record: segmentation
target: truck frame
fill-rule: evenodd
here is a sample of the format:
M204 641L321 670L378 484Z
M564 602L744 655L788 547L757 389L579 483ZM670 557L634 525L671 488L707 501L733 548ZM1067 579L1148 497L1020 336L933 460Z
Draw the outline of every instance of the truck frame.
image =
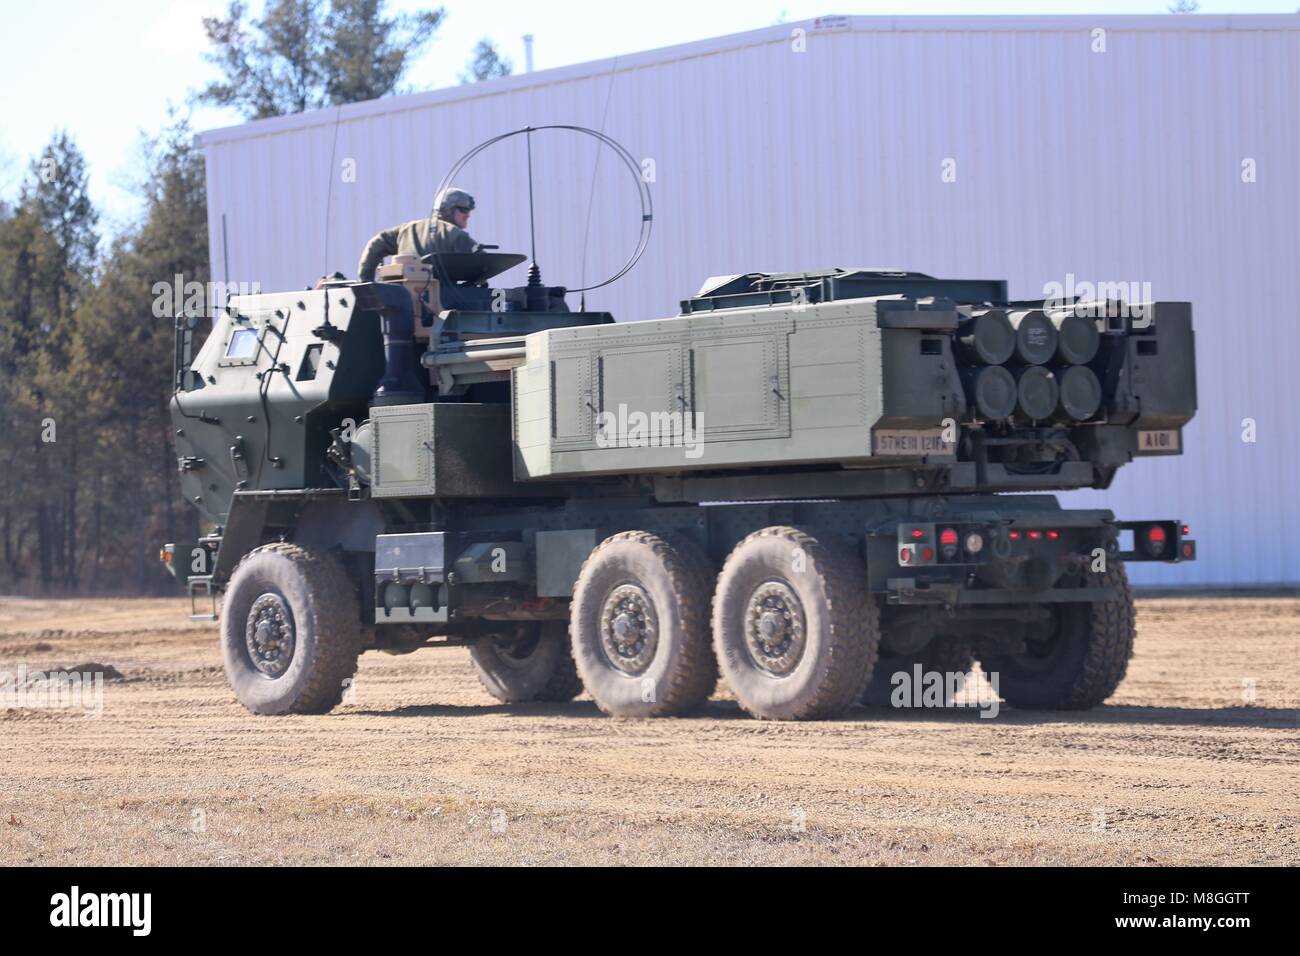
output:
M197 599L220 596L224 665L238 699L254 713L324 713L341 701L363 651L468 645L483 686L500 701L569 700L585 689L606 714L669 717L699 708L723 678L746 713L765 719L829 719L857 703L884 704L897 672L968 672L978 660L1013 707L1088 708L1103 702L1122 681L1136 633L1126 562L1195 560L1191 530L1178 519L1119 521L1110 511L1063 509L1050 490L1104 486L1134 456L1177 454L1196 403L1189 305L1008 302L1004 282L939 280L917 273L846 270L711 278L676 318L616 324L607 313L569 312L559 287L490 288L487 281L509 256L468 263L451 256L393 262L370 284L325 279L312 291L232 299L193 361L187 343L194 323L179 319L174 416L183 489L215 527L199 541L164 546L163 558ZM628 427L630 416L700 416L696 447Z

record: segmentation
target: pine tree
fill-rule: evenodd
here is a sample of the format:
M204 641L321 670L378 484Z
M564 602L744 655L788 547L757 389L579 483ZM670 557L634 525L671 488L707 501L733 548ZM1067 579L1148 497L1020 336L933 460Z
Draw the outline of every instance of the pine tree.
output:
M258 119L382 97L398 91L398 86L412 59L429 41L446 14L441 8L387 17L385 0L332 0L328 7L319 0L268 0L261 17L251 18L242 0L231 0L226 17L205 17L202 22L212 48L206 56L224 74L221 80L209 84L197 96L201 102L237 108L247 119Z

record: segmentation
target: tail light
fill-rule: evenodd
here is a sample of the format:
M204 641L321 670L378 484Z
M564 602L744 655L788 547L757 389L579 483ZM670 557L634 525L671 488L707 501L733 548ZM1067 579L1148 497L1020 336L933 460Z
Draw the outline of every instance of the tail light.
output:
M958 548L958 532L953 528L944 528L940 535L940 550L945 560L952 560L957 556Z
M1167 534L1165 528L1159 524L1151 524L1145 531L1143 536L1144 548L1151 557L1158 558L1163 555L1167 542Z
M935 566L980 564L985 562L987 525L955 519L952 523L920 524L905 523L897 526L896 553L898 564L916 570Z
M1118 532L1131 532L1132 538L1131 550L1121 551L1120 556L1128 560L1173 562L1195 560L1197 552L1196 543L1189 538L1192 529L1188 525L1176 520L1117 522L1115 527Z

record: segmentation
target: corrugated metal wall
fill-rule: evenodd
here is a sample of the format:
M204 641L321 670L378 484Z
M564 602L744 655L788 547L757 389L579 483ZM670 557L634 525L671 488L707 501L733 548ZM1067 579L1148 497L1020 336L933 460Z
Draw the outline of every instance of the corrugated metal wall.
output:
M272 290L304 286L328 269L353 274L360 247L379 228L426 214L436 184L463 150L493 135L528 124L569 123L600 127L654 166L655 235L643 261L625 280L589 295L587 304L629 319L669 316L707 274L847 265L892 265L949 277L1007 278L1014 297L1041 296L1046 281L1148 281L1156 298L1192 300L1198 335L1199 416L1187 430L1183 459L1145 460L1122 471L1110 492L1069 495L1071 505L1104 504L1126 517L1182 515L1201 541L1201 560L1191 566L1141 568L1134 578L1160 584L1300 584L1300 502L1295 494L1300 448L1293 422L1300 362L1300 108L1300 17L835 18L827 30L805 22L628 57L205 133L214 275ZM575 287L613 272L633 247L639 223L633 185L609 152L600 160L584 260L584 236L596 154L592 142L540 132L534 135L538 258L547 281ZM483 154L457 180L480 200L470 230L478 240L526 253L529 241L523 138ZM1256 442L1242 441L1245 419L1255 422ZM944 182L945 160L955 160L956 182ZM1255 182L1242 181L1245 161L1254 163Z

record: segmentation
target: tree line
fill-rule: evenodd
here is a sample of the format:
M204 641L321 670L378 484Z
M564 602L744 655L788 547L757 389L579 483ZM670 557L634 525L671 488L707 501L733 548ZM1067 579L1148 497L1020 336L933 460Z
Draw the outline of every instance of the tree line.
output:
M0 200L0 533L0 593L163 593L177 586L156 559L160 542L192 540L200 531L196 514L180 497L168 405L172 395L173 321L155 316L156 285L210 280L204 163L187 119L173 115L162 129L144 139L139 218L112 236L104 236L88 190L90 169L71 132L61 130L29 164L16 196ZM255 18L240 0L232 0L224 17L203 18L211 61L221 78L192 93L193 102L234 108L248 120L397 94L413 59L447 16L441 8L390 17L382 0L268 0ZM509 73L510 65L482 40L462 79L485 79Z

